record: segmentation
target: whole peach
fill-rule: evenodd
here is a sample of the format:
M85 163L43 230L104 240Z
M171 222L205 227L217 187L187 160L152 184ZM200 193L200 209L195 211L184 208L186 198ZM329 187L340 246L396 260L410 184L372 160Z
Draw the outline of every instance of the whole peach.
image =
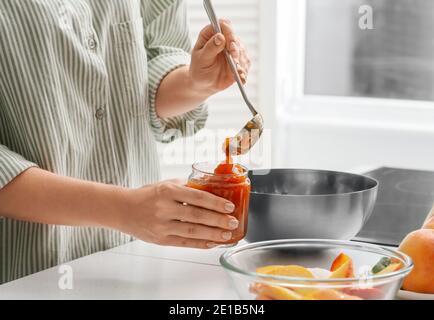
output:
M405 238L400 247L400 251L408 255L413 259L414 265L414 269L404 281L404 285L403 286L404 290L420 293L434 294L434 230L426 229L422 229L411 233Z

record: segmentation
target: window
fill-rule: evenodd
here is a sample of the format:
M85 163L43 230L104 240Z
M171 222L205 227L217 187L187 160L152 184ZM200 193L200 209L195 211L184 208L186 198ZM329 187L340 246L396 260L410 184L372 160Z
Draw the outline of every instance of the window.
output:
M362 172L374 168L384 166L433 170L433 155L431 146L434 137L434 39L432 32L434 25L434 2L430 0L275 0L279 3L277 12L278 52L278 77L277 142L287 148L276 148L276 162L279 167L299 167ZM372 8L373 29L366 29L362 18L367 16L367 8Z
M428 0L306 0L306 28L304 93L308 95L343 96L434 101L434 14L434 1ZM370 6L373 10L373 18L374 26L372 30L359 28L359 20L362 15L358 9L365 5Z

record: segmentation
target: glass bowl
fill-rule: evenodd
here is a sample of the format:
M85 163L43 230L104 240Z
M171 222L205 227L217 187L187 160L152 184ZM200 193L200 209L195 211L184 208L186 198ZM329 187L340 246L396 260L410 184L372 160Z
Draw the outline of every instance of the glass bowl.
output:
M229 274L241 299L246 300L356 300L388 300L395 299L404 279L412 271L413 263L410 257L398 251L373 245L346 241L324 240L278 240L272 241L255 243L231 249L221 256L220 263ZM292 265L303 266L315 275L315 278L307 277L290 277L256 273L257 268L279 265ZM341 253L351 257L355 276L348 278L329 279L329 274L325 275L323 269L330 270L332 263ZM394 263L401 263L401 268L397 271L380 275L371 273L372 268L383 258L393 259Z

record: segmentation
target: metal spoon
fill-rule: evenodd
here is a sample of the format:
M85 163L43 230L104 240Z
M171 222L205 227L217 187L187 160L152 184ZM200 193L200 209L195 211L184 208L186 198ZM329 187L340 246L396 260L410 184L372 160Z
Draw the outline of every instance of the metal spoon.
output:
M224 53L231 70L244 100L254 117L252 118L236 136L231 139L230 153L235 156L238 155L243 155L249 152L252 147L258 142L263 132L263 127L264 121L262 116L254 107L250 101L244 89L244 86L237 69L237 66L229 52L225 49ZM204 6L215 32L218 33L222 33L221 27L211 0L204 0Z

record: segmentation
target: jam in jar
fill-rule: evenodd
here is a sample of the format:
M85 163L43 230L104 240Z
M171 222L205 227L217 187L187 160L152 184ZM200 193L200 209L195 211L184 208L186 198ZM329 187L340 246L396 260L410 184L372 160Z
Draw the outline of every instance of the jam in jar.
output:
M244 167L238 164L234 164L229 154L229 147L227 140L226 161L217 165L206 163L201 163L193 165L193 171L186 186L199 190L208 192L232 202L235 206L235 210L232 214L239 222L239 226L236 230L232 231L232 240L220 244L225 245L232 245L237 243L245 237L247 232L249 203L251 187L250 179L248 177L248 170Z

